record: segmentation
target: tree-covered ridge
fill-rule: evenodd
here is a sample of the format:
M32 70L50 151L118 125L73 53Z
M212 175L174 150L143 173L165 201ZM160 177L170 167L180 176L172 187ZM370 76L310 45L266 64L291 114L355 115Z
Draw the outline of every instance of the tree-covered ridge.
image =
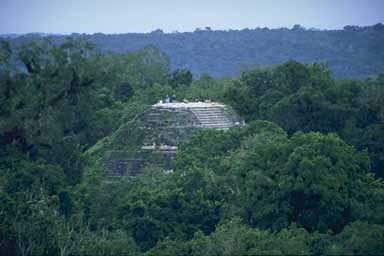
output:
M384 252L384 206L383 159L384 117L383 106L384 81L382 75L363 81L333 79L327 66L323 64L307 64L291 61L270 68L252 69L235 78L215 79L206 74L194 81L190 71L184 69L171 71L168 58L156 48L148 47L135 52L123 54L100 51L89 41L69 37L60 45L45 39L14 47L3 41L0 50L0 254L9 255L257 255L266 254L319 255L323 254L380 255ZM149 105L174 92L179 99L210 99L230 105L247 121L247 126L226 131L206 130L195 135L188 143L181 146L172 165L174 173L167 173L155 166L148 168L134 179L106 180L102 159L109 147L119 142L121 130ZM139 140L138 136L124 137L125 148Z
M361 150L367 149L370 156L372 170L382 177L384 168L383 154L384 150L384 142L381 135L384 130L384 121L383 74L374 79L369 79L364 82L349 80L332 80L326 66L320 64L304 65L294 61L290 61L273 69L255 70L243 73L239 80L234 81L235 85L227 89L224 98L247 120L269 120L279 125L290 134L300 131L306 132L315 131L326 133L336 133L347 142Z
M198 29L193 32L177 33L164 33L160 30L145 34L135 33L106 35L99 33L91 35L81 34L76 34L72 36L90 39L101 49L108 50L121 53L135 51L149 45L153 45L171 57L171 69L188 69L197 76L206 72L214 77L220 77L238 74L242 69L257 66L275 65L293 59L304 63L327 62L334 77L343 78L365 79L370 76L376 75L384 69L384 26L380 23L373 26L364 27L348 26L341 30L327 30L305 29L297 24L291 29L284 28L278 29L261 28L223 31L216 31L209 29ZM16 44L40 37L40 34L31 34L12 39L12 43ZM53 35L54 40L62 43L66 36Z

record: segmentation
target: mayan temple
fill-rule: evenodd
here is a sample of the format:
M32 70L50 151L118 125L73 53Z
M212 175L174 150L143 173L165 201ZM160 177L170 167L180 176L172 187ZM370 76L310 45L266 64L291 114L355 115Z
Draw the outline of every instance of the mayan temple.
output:
M108 177L119 176L134 176L140 173L141 170L150 166L160 167L164 170L172 170L171 165L171 161L175 156L178 146L183 143L187 142L193 134L202 129L215 129L226 130L235 126L239 127L244 125L235 112L229 107L217 102L164 102L160 102L149 107L140 114L133 120L119 130L114 139L114 146L110 150L106 151L104 158L105 172Z

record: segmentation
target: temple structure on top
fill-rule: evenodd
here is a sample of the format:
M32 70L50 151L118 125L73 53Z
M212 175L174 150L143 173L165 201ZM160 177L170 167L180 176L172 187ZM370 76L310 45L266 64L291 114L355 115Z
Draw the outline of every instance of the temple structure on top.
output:
M190 125L199 128L227 129L228 129L234 126L239 126L240 124L238 117L232 113L229 112L225 105L215 102L172 102L166 103L160 102L152 106L153 109L159 109L164 111L179 112L189 112L192 116Z
M140 173L145 168L168 170L172 169L172 160L175 156L178 146L183 143L187 142L192 135L202 129L214 129L227 130L235 126L242 127L244 123L233 110L229 107L220 103L207 101L203 102L176 102L175 98L171 98L153 105L146 110L135 120L119 130L115 137L114 146L107 153L105 157L105 168L107 176L134 176Z

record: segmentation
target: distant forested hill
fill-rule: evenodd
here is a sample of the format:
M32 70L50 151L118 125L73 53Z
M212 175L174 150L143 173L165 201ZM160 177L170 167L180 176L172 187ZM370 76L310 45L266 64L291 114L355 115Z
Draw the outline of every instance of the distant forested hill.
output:
M208 73L215 77L237 74L241 70L251 67L277 64L292 59L306 63L327 62L335 78L352 78L363 79L384 71L384 25L380 23L370 27L347 26L342 30L325 30L305 29L296 24L293 28L270 29L264 28L223 31L214 31L209 28L203 29L198 29L194 32L178 33L164 33L160 30L145 34L133 33L108 35L99 33L91 35L81 34L72 34L72 36L89 38L94 41L99 48L119 52L133 51L153 44L170 57L172 69L181 68L190 69L195 76L204 73ZM16 44L38 37L47 36L46 34L30 34L11 39ZM62 42L66 36L53 35L54 40Z

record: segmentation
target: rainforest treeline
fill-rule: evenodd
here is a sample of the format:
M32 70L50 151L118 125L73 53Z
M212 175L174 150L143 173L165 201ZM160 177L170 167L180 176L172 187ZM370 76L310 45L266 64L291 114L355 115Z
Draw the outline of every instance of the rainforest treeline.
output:
M171 58L171 69L189 69L196 78L205 72L216 78L238 75L240 71L254 67L278 64L293 59L302 63L327 62L330 70L335 78L365 79L380 72L384 69L384 25L380 23L371 26L359 26L347 25L343 29L329 30L321 30L313 28L304 28L298 24L290 28L279 28L275 29L263 28L247 28L240 30L214 30L209 27L203 28L198 28L193 32L179 32L165 33L159 29L150 33L94 34L72 34L73 37L90 40L96 44L99 49L121 53L135 51L149 45L154 45ZM12 45L18 45L47 36L51 37L57 44L65 41L66 35L49 35L36 33L23 35L2 35L8 37Z
M244 71L237 77L218 79L204 73L196 80L187 69L170 70L170 59L155 47L147 47L131 53L102 52L90 41L70 37L60 44L54 43L47 38L30 42L14 47L7 41L1 41L0 54L0 255L278 255L382 255L384 251L384 96L384 75L379 74L366 80L335 80L325 63L304 64L293 60L278 65ZM133 178L123 178L107 182L103 174L103 163L93 157L105 140L149 105L173 93L179 99L220 101L230 106L246 121L247 126L226 131L204 130L193 136L189 142L180 146L170 174L154 166Z

